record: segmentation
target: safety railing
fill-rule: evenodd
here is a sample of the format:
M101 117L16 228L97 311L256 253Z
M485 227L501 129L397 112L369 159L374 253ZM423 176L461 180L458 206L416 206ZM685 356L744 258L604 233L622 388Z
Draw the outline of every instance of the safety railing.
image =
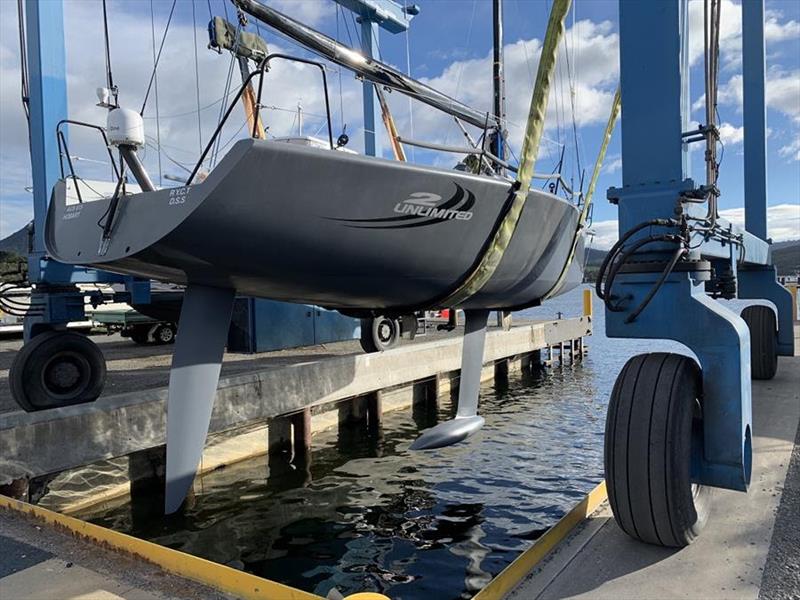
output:
M320 69L322 76L325 102L327 125L330 148L335 149L334 145L326 71L324 64L311 60L279 53L274 53L266 56L257 69L248 75L220 121L199 159L187 180L186 185L190 185L197 174L211 149L215 143L232 112L254 78L260 76L253 117L253 127L251 133L251 137L257 137L258 125L260 117L261 101L263 90L264 75L269 69L270 61L277 58L316 66Z

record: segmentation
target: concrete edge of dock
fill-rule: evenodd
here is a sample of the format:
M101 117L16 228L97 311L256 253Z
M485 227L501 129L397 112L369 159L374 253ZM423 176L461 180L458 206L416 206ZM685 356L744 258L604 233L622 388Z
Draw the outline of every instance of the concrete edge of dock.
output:
M531 547L526 550L494 578L472 600L499 600L503 598L510 592L524 579L562 542L570 536L607 498L605 480L601 482L555 524L544 533Z
M101 547L106 548L144 560L161 568L166 572L200 583L227 594L247 600L267 600L277 598L289 600L321 600L319 596L242 571L160 545L23 502L0 495L0 510L5 510L39 522Z

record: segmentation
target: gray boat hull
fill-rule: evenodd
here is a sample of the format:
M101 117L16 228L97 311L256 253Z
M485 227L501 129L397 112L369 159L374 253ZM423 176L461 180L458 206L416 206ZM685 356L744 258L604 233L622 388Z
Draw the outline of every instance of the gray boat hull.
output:
M240 294L349 310L396 311L436 307L471 271L498 223L510 193L509 182L458 172L269 141L240 140L202 184L127 196L120 202L107 253L100 255L98 250L109 199L68 205L65 182L56 185L47 218L46 243L49 254L61 262L91 266L118 273L177 283L234 289ZM531 191L512 241L493 277L462 307L495 309L535 305L556 284L569 256L579 214L573 204L546 192ZM559 293L575 286L582 276L583 252L579 250Z

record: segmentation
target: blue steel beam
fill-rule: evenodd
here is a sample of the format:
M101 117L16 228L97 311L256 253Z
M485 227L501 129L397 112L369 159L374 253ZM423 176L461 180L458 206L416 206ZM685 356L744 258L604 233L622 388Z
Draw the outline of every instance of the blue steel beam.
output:
M361 44L363 55L372 58L379 58L379 32L380 28L395 34L407 30L412 19L420 10L414 5L402 6L393 0L334 0L339 4L357 14L361 29ZM380 127L381 119L380 110L374 89L374 84L365 80L362 85L364 132L364 150L366 155L382 156L382 149Z
M420 11L415 5L411 4L405 7L391 0L334 0L339 4L355 13L363 19L369 20L379 24L384 29L394 34L400 33L408 29L411 19Z
M742 2L743 100L745 226L748 231L762 239L767 240L767 183L765 82L764 0L746 0Z
M39 282L42 276L41 261L45 256L44 236L46 215L51 190L60 177L59 152L55 131L58 122L67 118L67 99L63 9L62 1L46 2L39 0L26 0L25 9L27 28L27 49L30 92L30 147L32 171L34 220L33 251L29 257L29 277L32 282Z
M28 74L30 89L30 152L33 189L34 228L32 250L28 258L28 277L31 282L40 285L36 297L44 303L43 315L25 318L25 336L26 340L40 331L45 331L54 325L84 319L84 293L71 286L78 283L130 283L129 292L140 301L149 299L149 282L128 278L112 273L62 264L47 257L44 240L46 219L51 190L60 177L60 157L56 134L57 124L68 117L63 6L62 0L25 0L25 15L27 38ZM56 292L49 291L43 283L61 288Z
M686 345L698 358L703 376L703 435L694 441L693 477L697 483L745 491L750 481L751 437L750 336L743 319L705 294L705 281L709 276L708 271L676 272L669 276L647 307L632 322L628 318L632 310L644 301L661 272L649 273L622 272L616 278L613 293L622 312L606 310L606 332L611 337L671 339ZM696 184L687 176L682 135L687 106L682 93L685 89L681 66L685 62L681 12L682 0L663 0L659 2L633 2L619 0L621 71L623 188L607 192L618 203L620 236L641 223L656 219L670 219L699 210L704 217L708 207L680 200L683 195L696 191ZM731 264L735 273L739 248L719 240L694 240L701 243L692 257L702 255L721 258L721 264ZM745 244L752 247L750 260L766 261L766 244L748 235ZM674 243L648 245L648 252L675 252Z

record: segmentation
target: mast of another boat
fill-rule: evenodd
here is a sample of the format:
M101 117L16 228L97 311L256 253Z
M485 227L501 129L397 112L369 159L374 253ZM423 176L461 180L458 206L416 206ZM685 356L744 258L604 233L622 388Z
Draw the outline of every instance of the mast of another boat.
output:
M505 132L506 109L503 40L503 0L493 0L493 109L496 128L492 136L490 150L493 154L505 161ZM498 165L497 172L500 176L505 174L505 169Z

